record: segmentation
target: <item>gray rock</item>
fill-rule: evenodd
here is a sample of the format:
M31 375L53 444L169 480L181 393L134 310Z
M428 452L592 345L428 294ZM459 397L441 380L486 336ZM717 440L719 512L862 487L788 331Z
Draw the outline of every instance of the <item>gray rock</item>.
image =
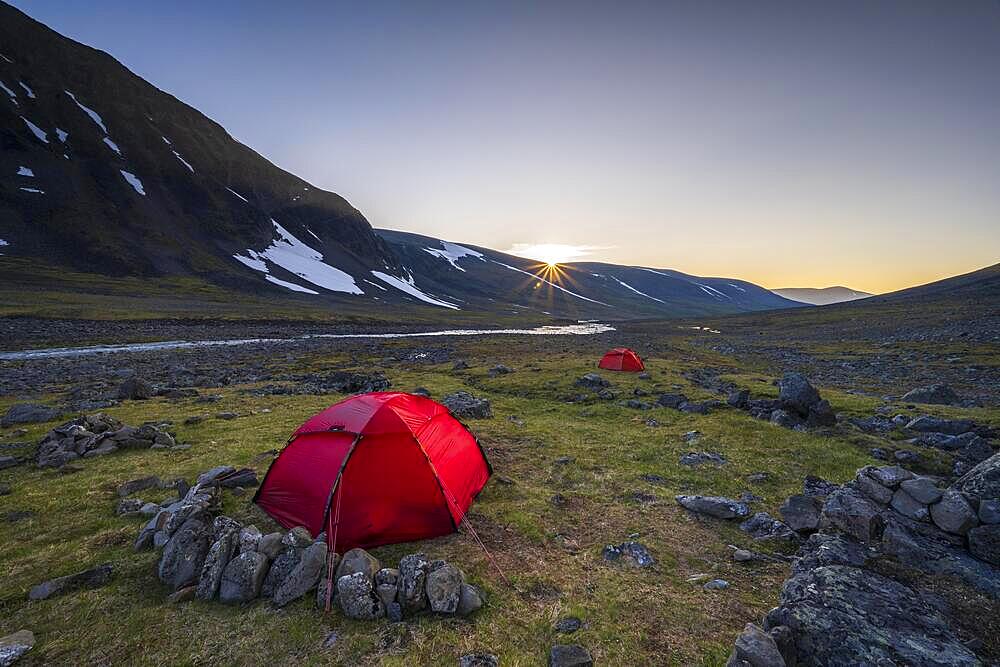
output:
M29 651L33 648L35 641L34 634L28 630L21 630L1 638L0 639L0 667L10 667Z
M225 603L243 603L257 598L268 570L268 560L263 554L253 551L240 553L229 561L224 570L219 589L219 599Z
M162 484L161 480L156 476L148 476L146 477L131 480L119 486L117 490L119 497L123 498L139 491L161 488Z
M464 655L459 658L459 667L499 667L499 660L496 655L484 653L476 653Z
M261 552L271 560L275 559L284 551L286 547L283 543L285 534L279 531L277 531L262 536L258 544L257 551Z
M949 420L925 415L916 418L907 423L905 427L908 430L924 433L942 433L950 435L959 435L967 433L973 430L975 426L974 422L970 420Z
M723 519L732 519L745 517L749 515L750 509L746 503L723 497L719 497L695 495L677 495L674 499L682 506L691 511Z
M155 392L154 388L150 384L139 378L133 376L120 385L116 396L120 399L144 400L153 396Z
M808 571L822 566L835 565L846 565L856 567L862 567L869 559L868 550L857 542L841 534L817 533L810 536L800 551L793 567L794 571Z
M651 555L646 546L637 542L629 541L618 545L608 545L603 549L602 556L604 560L608 562L621 563L633 567L643 568L651 566L655 564L655 558Z
M568 645L558 644L551 647L548 662L549 667L592 667L594 663L590 654L583 646L577 645Z
M583 621L576 617L567 617L555 622L554 629L558 632L564 634L571 634L579 630L583 627Z
M456 418L492 418L493 414L489 400L484 398L478 398L465 391L460 391L444 396L441 400L441 404L445 406Z
M810 570L796 571L784 586L779 607L768 614L766 627L788 626L794 635L798 665L934 665L940 667L971 667L981 663L953 632L938 607L909 587L868 570L844 566L823 566Z
M979 501L1000 498L1000 452L978 464L953 484L953 488L963 493L971 499Z
M861 470L857 476L854 483L858 489L867 497L882 505L888 505L892 498L893 494L892 490L882 485L872 477L864 472L865 468Z
M898 487L901 482L915 477L911 472L899 466L882 466L880 467L867 467L864 469L868 475L887 488L894 490Z
M890 507L897 512L909 518L919 521L930 521L930 516L926 505L918 501L901 488L896 490L890 503Z
M33 587L28 594L28 599L34 601L47 599L78 590L98 588L106 584L110 581L113 572L111 563L106 563L99 566L44 582Z
M446 563L428 572L425 589L430 607L433 612L449 614L455 613L458 607L464 582L464 576L460 570L452 565Z
M381 568L379 561L373 556L363 549L359 548L355 548L350 550L343 555L335 575L335 580L357 573L364 573L370 580L374 581L376 574Z
M769 421L773 424L787 428L793 428L801 423L801 419L796 415L789 411L782 409L776 409L771 412L771 415Z
M933 384L928 386L916 388L908 392L902 396L901 401L906 402L929 404L956 405L960 403L961 399L954 391L951 387L946 384Z
M976 557L996 566L1000 566L1000 524L990 524L971 529L967 534L970 552Z
M353 572L355 573L339 577L336 582L337 592L337 600L344 614L350 618L361 620L373 620L385 616L386 609L374 591L372 579L364 572Z
M301 555L301 551L293 548L285 548L273 561L262 585L260 595L266 598L271 598L277 590L293 570L298 566Z
M593 388L602 388L610 386L610 382L597 373L588 373L576 380L575 385Z
M224 570L235 552L237 543L237 537L235 532L227 532L211 545L205 558L195 594L198 599L207 601L214 599L219 590Z
M239 552L241 553L257 551L261 540L263 536L258 528L254 525L250 525L242 528L239 532Z
M792 372L784 375L779 382L779 400L785 409L793 411L804 417L808 415L810 408L821 400L818 392L802 374Z
M327 544L316 542L305 548L297 565L284 579L274 593L273 599L275 604L280 607L304 596L315 588L324 569L327 555Z
M773 638L761 628L752 623L748 623L735 642L734 650L726 664L729 667L741 666L745 664L754 667L784 667L786 663Z
M296 548L303 548L307 547L313 542L313 538L308 529L303 526L297 526L286 533L282 538L281 543L286 546Z
M340 559L338 554L328 552L327 563L322 572L319 580L317 584L316 595L316 607L320 609L326 609L327 599L329 596L331 606L333 605L336 591L336 585L332 575L336 572Z
M120 500L116 508L116 514L120 516L128 516L137 515L144 505L145 503L140 499L135 499L125 498Z
M725 580L721 579L712 579L704 584L702 587L705 591L722 590L729 588L729 582Z
M166 543L159 563L158 574L160 580L174 590L197 584L210 547L209 528L199 517L191 517L185 521Z
M994 499L981 501L979 508L978 517L981 523L986 524L1000 524L1000 499Z
M459 603L456 612L458 616L466 617L479 610L484 604L484 597L481 591L477 587L463 582L461 589Z
M774 518L766 512L758 512L739 525L740 529L758 540L781 540L791 542L797 542L799 537L788 525Z
M863 543L867 543L879 540L884 526L884 522L877 508L859 492L849 487L842 487L829 496L824 504L821 521L821 525L830 525L853 537Z
M21 404L15 404L9 407L0 420L0 427L6 428L16 424L33 423L37 423L54 420L60 416L61 412L54 408L40 404L23 403Z
M166 602L170 604L178 604L192 600L196 598L198 586L189 586L176 591L166 597Z
M830 404L827 400L823 399L811 406L807 418L807 424L814 427L821 426L834 426L837 421L837 417Z
M750 391L746 389L734 390L727 395L727 404L735 408L744 409L748 406L750 398Z
M199 475L196 481L197 484L205 485L209 485L221 477L235 472L235 468L232 466L225 465L214 467Z
M978 523L976 513L970 505L961 494L953 490L947 490L940 501L930 507L930 514L933 521L938 527L947 532L960 535L964 535Z
M427 599L425 593L425 583L430 564L427 560L425 555L419 553L404 556L400 561L397 599L405 613L410 614L424 609L427 605Z
M823 503L819 497L804 495L792 495L778 509L785 523L793 530L797 532L810 532L818 529Z
M391 602L386 608L386 618L392 623L400 623L403 619L403 614L401 605L397 602Z
M723 465L727 463L726 458L717 452L689 452L680 457L679 464L689 466L695 466L707 463L711 463L717 465Z
M918 502L928 505L935 503L942 498L942 491L936 487L933 481L925 477L920 477L903 481L900 485L901 489Z

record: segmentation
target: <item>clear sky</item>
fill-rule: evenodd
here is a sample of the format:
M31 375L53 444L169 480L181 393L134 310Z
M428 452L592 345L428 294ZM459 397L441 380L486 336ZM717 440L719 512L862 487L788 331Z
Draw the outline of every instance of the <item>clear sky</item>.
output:
M349 199L374 224L502 249L544 244L577 245L577 257L747 279L769 287L843 285L879 293L1000 262L1000 4L997 0L718 2L493 2L417 3L239 0L148 2L129 0L15 0L13 4L64 34L109 52L141 76L206 113L276 164Z

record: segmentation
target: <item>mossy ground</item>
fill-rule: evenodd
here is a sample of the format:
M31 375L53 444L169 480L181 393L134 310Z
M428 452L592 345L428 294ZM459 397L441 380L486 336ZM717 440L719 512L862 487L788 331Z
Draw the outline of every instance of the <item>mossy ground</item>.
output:
M729 522L700 519L680 509L672 498L677 492L735 496L747 490L762 498L753 508L774 513L784 498L799 491L807 473L842 483L869 462L870 437L843 430L804 433L780 428L726 407L701 416L660 408L642 412L611 402L566 403L565 397L580 392L573 380L594 369L598 342L539 337L449 341L455 357L469 359L470 370L453 372L450 364L381 364L336 347L295 361L302 371L354 364L358 370L381 369L399 391L424 386L436 397L462 388L492 400L495 418L468 421L487 451L496 473L472 508L470 520L514 586L506 586L468 533L373 550L388 565L414 550L455 562L488 593L488 605L469 620L424 616L399 624L348 621L338 613L322 614L309 598L277 611L264 602L237 607L198 602L170 605L155 575L156 554L131 551L141 520L115 517L116 485L142 475L191 478L220 463L254 467L262 477L271 458L261 453L280 447L303 420L337 400L338 396L253 396L245 385L202 391L223 396L208 406L192 399L129 401L106 411L127 423L172 420L179 440L193 445L185 452L129 451L83 462L73 475L23 466L0 473L13 492L0 498L0 514L29 509L35 516L12 523L0 520L0 636L28 627L39 640L24 664L316 664L455 665L459 656L476 650L496 653L504 665L542 665L553 642L581 643L590 650L598 664L723 664L738 631L775 605L788 567L780 563L739 564L732 562L730 544L767 551L778 547L754 542ZM648 381L631 374L603 372L623 399L635 391L682 391L696 399L719 398L686 380L685 371L725 365L729 379L759 395L774 394L773 377L763 364L736 364L677 335L647 351ZM41 602L26 602L26 592L34 583L110 561L116 572L110 585ZM603 563L601 549L631 538L646 544L658 562L653 568L635 571ZM870 416L881 400L819 386L838 412ZM276 526L245 497L225 493L224 512L270 531ZM719 451L729 460L725 466L681 467L679 456L693 450ZM935 413L1000 424L997 409L933 409ZM565 615L580 616L588 625L573 635L557 635L552 624ZM709 592L687 579L700 574L727 579L730 589ZM33 425L21 440L35 442L53 423ZM516 368L513 374L489 377L487 369L498 362ZM146 500L163 500L169 491L137 493ZM231 422L213 417L224 409L241 413ZM185 418L200 413L209 417L196 425L182 425ZM702 434L697 442L685 443L683 434L694 429ZM746 481L756 471L769 474L761 484ZM330 631L339 636L332 648L321 647ZM401 340L389 346L404 350L417 344ZM641 479L647 473L662 477L656 485ZM656 501L636 500L635 492L656 496ZM0 412L15 400L2 397Z

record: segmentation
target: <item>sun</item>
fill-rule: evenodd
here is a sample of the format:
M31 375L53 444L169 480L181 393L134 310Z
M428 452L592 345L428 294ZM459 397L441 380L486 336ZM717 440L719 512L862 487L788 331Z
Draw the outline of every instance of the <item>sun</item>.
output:
M523 257L541 262L550 267L556 267L561 264L576 260L588 254L587 247L564 244L545 243L541 244L518 244L508 252Z

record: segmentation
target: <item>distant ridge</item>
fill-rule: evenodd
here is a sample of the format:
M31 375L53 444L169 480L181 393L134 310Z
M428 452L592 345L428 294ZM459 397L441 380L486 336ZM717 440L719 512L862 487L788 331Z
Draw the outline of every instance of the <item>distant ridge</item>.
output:
M866 298L874 295L869 293L841 286L834 286L825 288L778 288L771 291L779 295L792 300L813 305L825 305Z

